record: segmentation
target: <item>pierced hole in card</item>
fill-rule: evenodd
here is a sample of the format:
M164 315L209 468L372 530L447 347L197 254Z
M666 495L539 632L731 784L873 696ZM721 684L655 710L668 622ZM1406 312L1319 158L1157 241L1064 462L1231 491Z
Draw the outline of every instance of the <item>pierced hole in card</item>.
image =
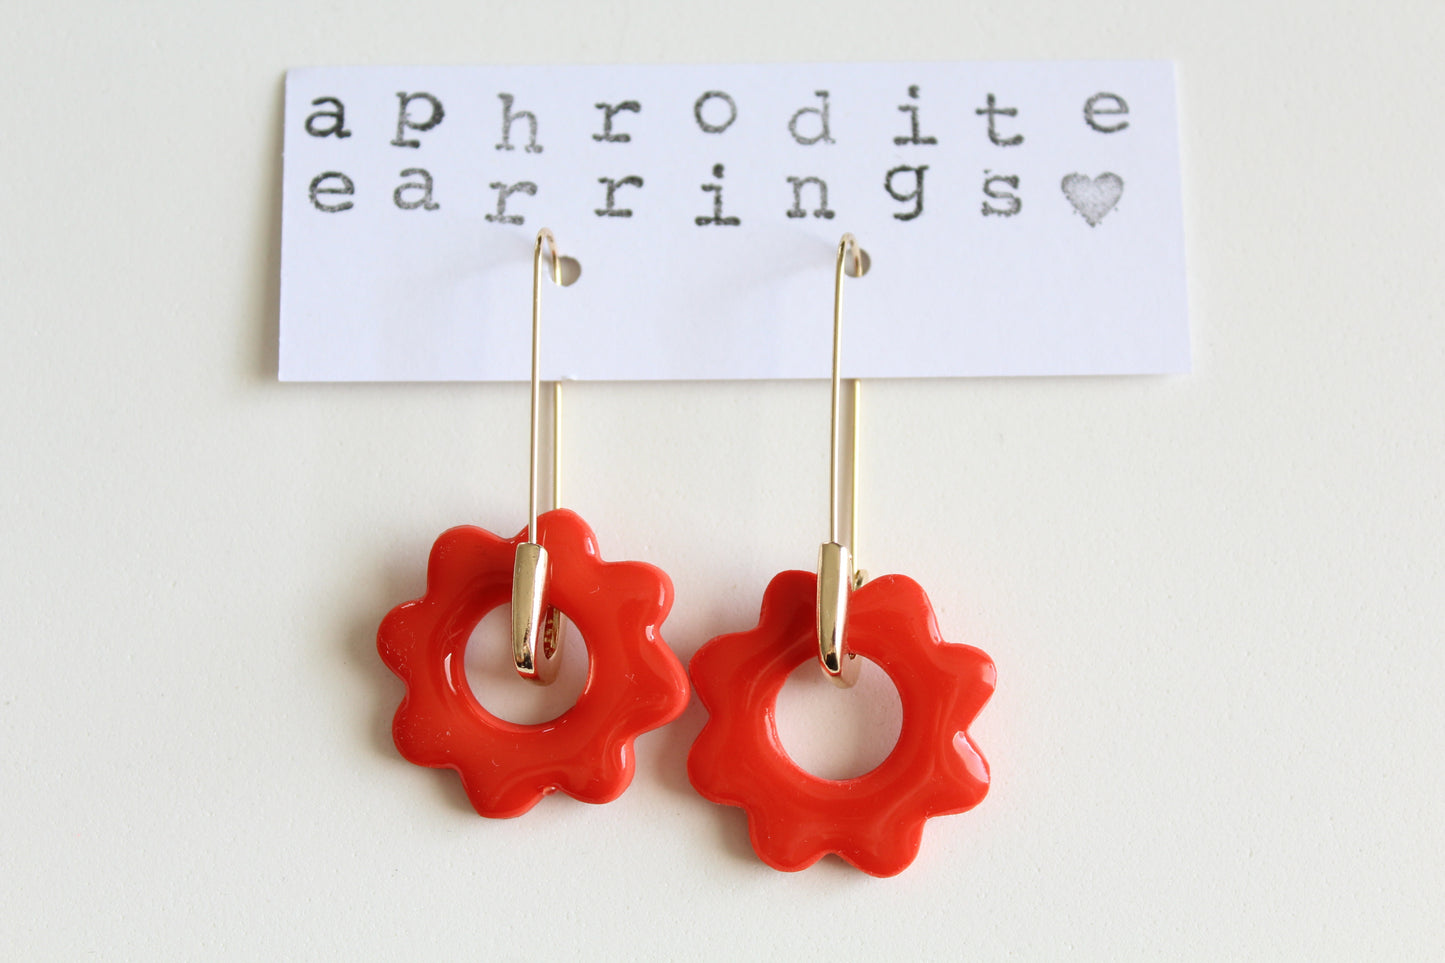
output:
M580 277L582 269L579 261L569 256L563 255L559 260L561 278L560 282L562 286L569 286L575 283Z
M871 259L869 253L860 247L858 261L861 266L861 270L856 267L853 257L845 257L844 272L849 277L860 277L867 274L871 267Z

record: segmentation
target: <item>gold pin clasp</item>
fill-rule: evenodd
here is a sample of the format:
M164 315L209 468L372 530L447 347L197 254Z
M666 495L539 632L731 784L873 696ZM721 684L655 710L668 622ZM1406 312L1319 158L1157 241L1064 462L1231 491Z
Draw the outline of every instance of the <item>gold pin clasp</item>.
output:
M816 617L818 633L819 661L826 676L840 687L850 687L857 681L860 665L856 655L847 651L845 635L849 598L852 589L862 584L863 572L853 570L852 552L839 541L838 507L841 387L840 382L842 289L845 272L859 278L866 274L871 262L852 234L844 234L839 244L835 271L833 331L831 423L829 495L829 540L820 546L818 563ZM853 424L850 466L850 539L856 548L857 518L857 433L859 386L855 379L853 386Z
M548 579L548 553L540 544L529 542L516 546L512 587L512 648L517 671L526 679L546 685L555 680L560 664L560 638L548 628L556 614L549 604Z
M856 683L860 667L856 656L846 651L844 644L844 631L852 582L850 551L834 541L820 545L817 578L817 604L819 643L819 658L825 674L839 686L848 687Z

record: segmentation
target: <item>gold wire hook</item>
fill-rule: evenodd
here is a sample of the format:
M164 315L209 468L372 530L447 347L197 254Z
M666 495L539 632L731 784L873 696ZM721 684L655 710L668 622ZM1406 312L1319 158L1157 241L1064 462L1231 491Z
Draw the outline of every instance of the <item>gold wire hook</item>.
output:
M553 381L552 410L553 415L552 432L553 445L552 452L552 504L553 508L561 507L561 431L562 385L561 381Z
M528 542L534 542L537 514L540 385L539 379L540 313L542 278L541 270L544 241L551 255L552 279L557 285L562 286L561 258L554 236L546 227L539 229L534 249L531 336L531 392L530 415L529 491ZM560 441L554 430L553 445L554 472L559 462ZM554 401L561 391L554 388ZM554 481L554 499L557 493Z
M830 432L829 521L829 542L838 542L838 512L837 507L839 451L840 447L840 374L843 282L847 257L850 253L853 257L854 277L861 277L866 271L863 252L852 233L845 233L840 241L836 262L834 294ZM855 446L851 468L852 480L856 482L857 455ZM850 526L856 522L856 496L850 508ZM856 442L856 414L855 410L853 438ZM854 402L858 397L855 379Z
M536 540L537 519L540 383L539 377L540 311L544 243L550 251L553 283L563 286L562 259L552 232L543 227L538 233L534 249L531 344L529 483L527 539L515 551L512 590L512 628L511 637L515 666L519 674L531 681L547 684L555 680L560 663L562 627L560 614L550 607L548 588L548 553ZM560 385L558 381L553 390L553 501L556 508L560 500Z
M817 581L817 617L819 656L825 675L840 686L847 687L855 684L860 667L855 656L845 651L843 638L850 591L861 583L862 575L853 568L851 551L839 541L838 487L841 438L841 384L840 377L843 279L850 254L854 277L862 277L868 271L869 259L852 234L845 233L839 243L835 269L831 390L829 491L829 541L820 546ZM856 547L859 382L855 378L853 386L853 416L850 476L850 542Z
M860 447L859 435L861 416L861 379L854 378L852 382L852 420L850 466L850 506L849 535L855 566L852 576L852 587L856 589L866 581L868 575L863 569L856 567L859 541L858 512L859 491L858 478L858 467Z

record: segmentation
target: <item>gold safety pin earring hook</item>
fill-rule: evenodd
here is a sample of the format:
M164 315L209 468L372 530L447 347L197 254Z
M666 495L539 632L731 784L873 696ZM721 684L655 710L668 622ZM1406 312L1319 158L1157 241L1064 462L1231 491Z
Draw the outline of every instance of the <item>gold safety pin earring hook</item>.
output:
M511 640L516 670L524 679L546 685L555 680L560 664L562 635L560 615L549 604L548 581L548 553L537 541L537 524L540 385L539 377L540 323L543 248L545 243L551 256L551 273L553 282L563 287L562 258L552 232L543 227L538 233L534 249L531 342L529 485L527 540L517 546L514 558ZM553 392L553 507L558 507L560 490L560 383L556 383Z
M841 687L850 687L857 681L860 665L855 655L846 651L844 634L850 591L862 582L862 573L854 571L851 553L839 540L838 486L841 433L841 386L840 377L842 298L843 281L850 254L854 277L862 277L870 267L869 258L851 233L844 234L839 244L835 269L830 434L829 510L829 541L820 545L817 576L817 619L819 659L826 676ZM853 386L853 419L851 465L850 539L856 548L859 382L855 379Z

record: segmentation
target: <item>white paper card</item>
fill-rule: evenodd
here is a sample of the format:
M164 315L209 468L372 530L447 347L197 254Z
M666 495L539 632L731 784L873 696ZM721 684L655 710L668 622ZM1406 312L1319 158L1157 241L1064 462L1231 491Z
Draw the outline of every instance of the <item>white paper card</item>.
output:
M285 112L280 377L286 381L523 380L528 376L532 249L537 229L546 225L583 268L577 285L543 289L541 374L547 379L729 379L824 377L829 371L835 249L842 232L853 232L872 258L868 276L844 281L843 369L846 377L1131 374L1187 371L1189 354L1173 70L1166 62L972 62L968 63L810 65L313 68L288 73Z

